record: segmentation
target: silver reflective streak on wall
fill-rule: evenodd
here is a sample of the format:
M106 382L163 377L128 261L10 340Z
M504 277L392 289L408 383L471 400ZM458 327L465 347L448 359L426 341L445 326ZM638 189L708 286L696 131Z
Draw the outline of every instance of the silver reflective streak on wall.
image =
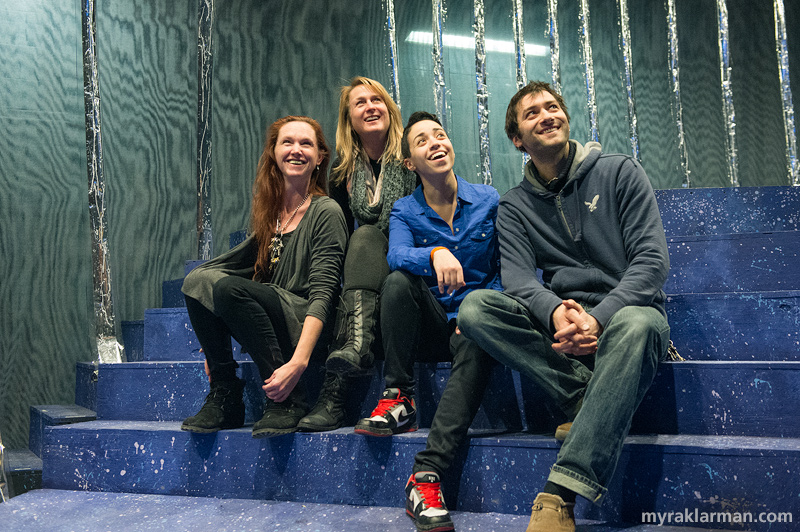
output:
M680 162L683 175L683 181L682 185L685 189L691 186L690 177L690 171L688 165L688 154L684 130L679 70L679 50L675 4L675 0L667 0L667 21L669 52L670 79L673 97L673 110L677 128L678 138L678 148L680 156Z
M559 50L559 38L557 14L557 0L548 0L548 28L545 35L549 40L550 46L551 66L552 86L559 94L562 92L561 88Z
M786 142L787 171L789 178L789 184L800 187L800 177L798 173L797 147L793 105L789 73L789 59L784 4L783 0L774 0L774 8L776 43L776 49L778 61Z
M104 198L105 190L103 171L103 158L100 119L100 101L95 36L95 6L93 0L84 0L82 18L85 120L86 130L89 210L92 232L93 294L97 355L98 362L122 362L123 348L117 340L113 307L112 286L107 235L106 211Z
M621 48L624 60L626 92L629 122L630 142L632 154L637 160L641 160L639 149L638 126L635 105L633 86L633 72L630 23L627 6L627 0L619 0L620 21L621 33Z
M211 211L210 190L212 155L212 130L211 125L212 115L211 111L212 95L212 44L213 0L199 0L198 9L198 102L197 121L198 125L197 164L197 253L199 260L209 260L213 254L212 221Z
M443 127L447 132L447 117L446 86L444 75L443 56L443 28L445 13L445 9L443 5L443 0L433 0L432 5L433 47L432 53L433 57L434 93L435 108Z
M492 185L492 176L488 121L489 119L487 79L486 72L485 22L484 0L474 0L474 12L473 29L475 38L476 72L477 116L478 117L479 131L480 164L479 173L483 183L488 185Z
M732 74L727 6L724 0L717 0L717 9L721 79L724 122L726 130L725 139L728 162L728 176L732 186L739 186L738 173L738 162L736 142L735 119L735 114L732 85Z
M523 7L522 0L513 0L514 11L513 16L513 31L515 52L516 64L516 78L517 90L526 85L527 76L526 67L526 62L525 45L523 29ZM528 153L522 153L522 174L524 177L524 169L529 159Z
M514 5L513 22L513 30L515 50L516 66L516 83L518 89L524 86L527 81L525 45L523 30L523 9L522 0L513 0Z
M391 94L394 101L399 109L401 107L398 69L398 59L396 33L395 13L394 0L386 0L387 20L387 28L389 39L389 64L391 72Z
M581 0L580 5L580 19L581 23L580 34L580 39L582 59L585 69L585 80L587 99L587 104L589 115L591 140L599 142L598 116L595 89L593 61L591 43L588 0Z

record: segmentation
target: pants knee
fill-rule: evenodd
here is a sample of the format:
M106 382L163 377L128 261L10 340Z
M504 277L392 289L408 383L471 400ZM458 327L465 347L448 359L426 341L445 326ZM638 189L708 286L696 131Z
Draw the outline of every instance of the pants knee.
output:
M351 235L348 246L348 253L353 252L357 254L366 250L371 250L377 248L384 248L388 246L388 240L382 231L373 225L364 225L356 229Z
M651 337L660 335L665 321L658 311L649 307L642 307L628 306L621 309L614 315L606 329L611 329L624 328L625 334L643 337Z
M487 318L491 313L491 309L495 307L495 302L494 298L499 296L504 297L501 293L494 290L475 290L466 295L459 308L457 319L457 324L462 331L468 331L486 324Z
M243 286L247 281L246 279L234 276L225 276L214 284L212 291L214 306L217 314L224 315L227 309L241 300L246 293Z
M407 274L401 271L394 271L389 274L384 281L381 290L381 300L382 304L386 303L399 301L412 296L414 280Z
M603 334L608 335L619 335L626 338L626 342L641 342L643 349L643 358L642 363L655 369L661 357L666 351L669 341L669 327L664 317L655 309L648 307L639 307L629 306L619 310L612 318Z

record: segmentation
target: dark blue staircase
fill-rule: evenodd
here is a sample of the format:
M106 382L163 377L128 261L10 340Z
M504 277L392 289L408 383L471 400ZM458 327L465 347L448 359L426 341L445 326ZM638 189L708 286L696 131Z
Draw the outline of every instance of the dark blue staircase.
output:
M653 386L638 411L606 501L600 509L581 501L576 510L581 530L670 530L645 524L655 516L664 524L711 529L789 531L797 525L777 522L791 516L800 519L800 283L800 189L788 187L656 191L670 249L671 271L666 287L673 342L686 361L662 363ZM55 407L32 407L31 449L43 459L42 490L31 497L63 493L79 499L111 497L119 504L140 504L134 496L178 496L176 504L206 504L203 500L187 503L183 496L236 499L229 504L255 512L252 499L270 511L303 517L316 524L322 511L332 516L326 525L301 525L295 530L414 530L403 514L403 489L416 453L424 447L430 421L449 374L448 364L419 364L417 370L421 431L384 440L354 435L352 426L328 433L291 435L265 440L253 440L247 427L205 436L180 431L180 420L198 411L208 389L199 347L179 295L180 279L164 283L164 308L145 311L140 361L117 364L79 364L75 405L53 415ZM449 507L457 512L457 530L524 530L533 497L543 484L560 446L552 437L553 424L535 388L519 375L499 366L494 370L492 384L456 466L444 480ZM349 399L350 424L373 408L382 389L379 369L356 383ZM248 423L258 415L263 395L253 363L237 349L244 380ZM309 367L311 394L320 386L321 367Z

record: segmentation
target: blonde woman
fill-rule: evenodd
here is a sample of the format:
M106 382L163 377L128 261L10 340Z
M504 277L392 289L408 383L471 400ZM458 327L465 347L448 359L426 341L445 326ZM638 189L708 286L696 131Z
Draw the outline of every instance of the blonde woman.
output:
M399 109L383 86L377 81L364 77L355 77L341 91L336 138L337 157L329 182L329 194L342 208L351 234L344 265L343 290L339 311L341 317L336 349L331 352L326 364L329 371L316 407L300 424L300 430L314 431L331 430L340 427L343 421L346 379L342 376L370 368L374 360L374 350L381 342L375 342L378 320L378 295L389 270L386 256L388 249L389 215L396 200L412 193L417 184L417 176L402 165L401 145L403 126Z

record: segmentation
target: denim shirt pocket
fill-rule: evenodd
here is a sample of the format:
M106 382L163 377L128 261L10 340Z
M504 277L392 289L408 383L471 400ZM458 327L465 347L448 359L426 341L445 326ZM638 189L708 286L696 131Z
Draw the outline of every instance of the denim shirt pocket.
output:
M495 225L493 220L485 220L476 226L472 232L470 236L471 240L477 243L489 239L494 235L495 229Z
M415 247L425 248L428 247L435 247L439 245L445 245L443 235L434 231L422 231L414 234Z

